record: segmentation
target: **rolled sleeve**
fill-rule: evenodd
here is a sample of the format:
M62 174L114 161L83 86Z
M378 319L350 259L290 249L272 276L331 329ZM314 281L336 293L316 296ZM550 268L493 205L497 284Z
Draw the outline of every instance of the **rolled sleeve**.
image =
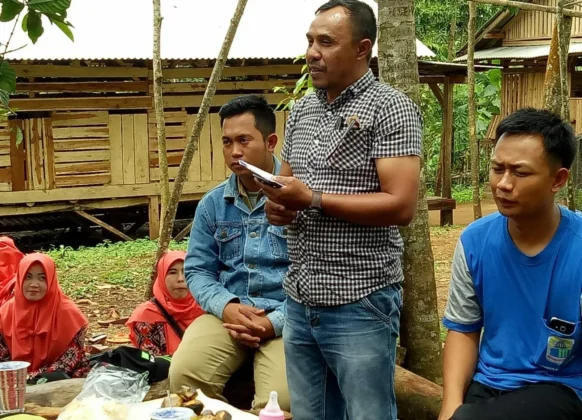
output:
M376 159L409 156L422 156L422 150L423 124L422 116L418 107L413 101L401 92L398 92L386 101L381 111L379 121L375 130L376 135L374 139L371 153L371 157Z
M284 313L285 303L276 310L268 314L267 317L273 326L276 337L281 337L285 321L285 317Z
M443 325L447 328L454 331L465 333L478 331L483 327L482 316L482 309L477 297L472 276L468 267L464 248L461 239L459 239L454 253L451 270L451 282L449 288L448 300L443 320Z

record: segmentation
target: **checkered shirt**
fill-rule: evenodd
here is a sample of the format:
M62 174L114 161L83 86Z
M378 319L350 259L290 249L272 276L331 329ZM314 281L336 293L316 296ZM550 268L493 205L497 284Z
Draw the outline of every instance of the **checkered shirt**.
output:
M356 195L381 192L381 187L374 159L416 155L421 156L422 132L422 116L417 106L405 94L375 80L373 73L369 70L365 75L349 87L332 103L328 104L325 91L321 90L305 97L296 103L287 122L282 159L290 164L294 175L311 189L330 194ZM323 214L315 217L301 211L294 223L289 227L288 246L291 263L284 285L286 293L296 301L309 306L334 306L356 301L383 287L403 280L401 261L403 242L397 226L381 227L359 225ZM356 114L361 125L348 130L347 120Z

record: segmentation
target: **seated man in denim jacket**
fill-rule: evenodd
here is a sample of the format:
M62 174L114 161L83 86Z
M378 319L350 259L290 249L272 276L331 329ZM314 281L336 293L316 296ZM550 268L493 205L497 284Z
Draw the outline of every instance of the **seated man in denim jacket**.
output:
M173 357L170 370L171 389L175 391L183 384L198 388L209 397L223 399L222 394L226 383L234 372L238 370L249 357L254 357L255 396L252 409L261 409L268 402L270 390L278 391L280 408L289 412L289 399L287 387L283 342L281 336L284 323L285 299L282 283L289 264L286 239L286 228L269 225L264 211L265 199L251 173L236 162L243 160L270 173L279 173L280 162L272 155L277 142L275 114L264 99L254 95L235 98L220 109L224 159L233 172L229 179L206 194L197 206L185 263L185 272L188 286L195 299L207 313L196 319L185 332L182 342Z

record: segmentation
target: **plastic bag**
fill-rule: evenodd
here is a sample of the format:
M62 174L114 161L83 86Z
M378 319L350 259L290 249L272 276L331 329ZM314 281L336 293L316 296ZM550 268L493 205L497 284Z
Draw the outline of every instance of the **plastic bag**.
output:
M96 365L90 372L88 376L81 392L75 399L81 399L93 396L110 401L129 404L141 402L149 391L150 387L147 380L148 374L144 373L140 374L132 370L127 369L108 364L102 363Z
M131 404L142 402L150 387L147 380L148 374L147 372L141 374L131 370L108 364L102 363L94 366L88 376L81 392L59 415L58 420L130 420L128 412Z

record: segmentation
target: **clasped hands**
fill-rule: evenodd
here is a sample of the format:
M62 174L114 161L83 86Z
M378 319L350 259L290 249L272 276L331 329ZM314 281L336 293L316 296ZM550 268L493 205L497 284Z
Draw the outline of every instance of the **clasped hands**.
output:
M261 342L268 340L275 337L275 333L272 323L267 317L265 311L251 306L238 303L228 303L223 312L223 325L228 331L231 337L246 346L253 348L258 348Z

